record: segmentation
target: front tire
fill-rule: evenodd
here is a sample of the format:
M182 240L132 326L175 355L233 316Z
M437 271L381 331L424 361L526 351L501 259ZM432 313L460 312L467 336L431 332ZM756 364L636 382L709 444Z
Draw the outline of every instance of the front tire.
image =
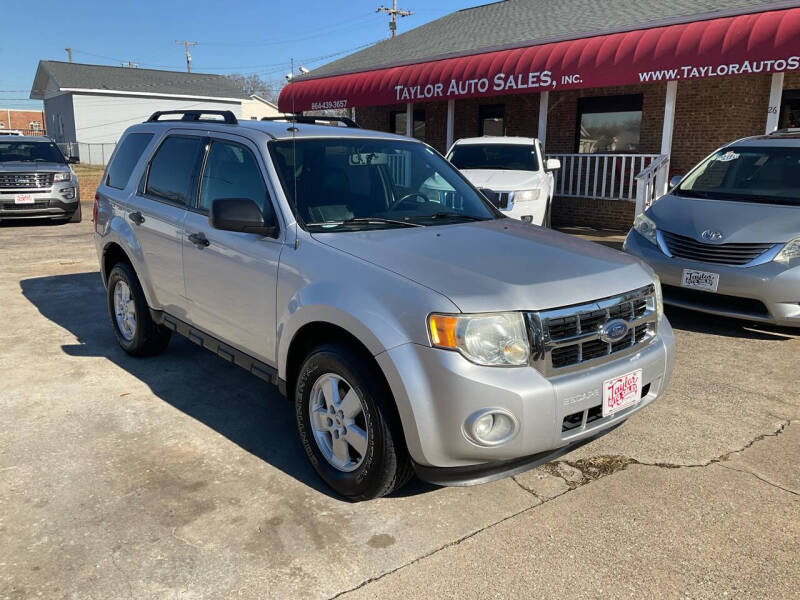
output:
M553 199L551 197L548 201L546 210L545 215L543 219L542 226L546 228L552 228L551 214L552 216L552 203Z
M72 215L68 221L70 223L80 223L82 218L82 213L80 200L78 200L78 205L76 211Z
M403 485L414 475L411 462L404 444L401 428L391 409L391 395L385 384L369 365L348 347L336 344L319 346L306 359L300 369L295 389L295 409L299 435L308 458L321 478L336 492L354 502L385 496Z
M153 321L139 281L130 265L121 262L116 264L109 273L107 288L107 305L112 326L119 344L128 354L139 357L155 355L163 351L169 342L172 331Z

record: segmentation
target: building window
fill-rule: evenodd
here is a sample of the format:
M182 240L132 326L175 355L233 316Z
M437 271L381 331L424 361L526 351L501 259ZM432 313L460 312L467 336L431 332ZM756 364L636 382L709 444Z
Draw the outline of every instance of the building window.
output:
M505 136L504 115L504 105L498 104L496 105L484 105L479 107L479 130L481 136Z
M634 153L639 151L642 114L642 94L633 95L579 98L578 103L577 124L575 150L579 153Z
M33 131L41 131L42 127L42 125L40 121L31 121L29 124L29 129Z
M800 90L785 90L783 94L779 116L779 128L795 128L800 127Z
M424 110L418 109L413 111L413 137L423 141L425 140L426 128L426 119ZM395 134L406 135L406 111L394 111L390 113L390 132Z

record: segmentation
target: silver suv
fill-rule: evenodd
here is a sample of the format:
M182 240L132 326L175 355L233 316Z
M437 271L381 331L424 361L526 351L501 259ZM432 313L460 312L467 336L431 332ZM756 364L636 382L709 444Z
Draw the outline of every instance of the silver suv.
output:
M5 136L0 139L0 221L15 219L46 218L62 222L81 222L81 213L78 180L58 146L47 137Z
M637 218L625 242L626 250L648 262L662 278L666 303L706 312L800 328L800 131L795 130L742 139L716 150L683 178L676 176L673 189Z
M619 252L504 217L441 155L417 140L357 128L314 124L314 118L237 122L233 114L184 111L177 115L158 113L124 133L96 194L96 243L112 327L122 348L137 357L162 351L175 331L279 387L294 404L302 446L320 476L339 494L356 501L384 495L403 485L414 473L429 482L454 485L483 482L533 467L609 431L662 394L672 373L673 332L663 315L659 280L639 261ZM434 182L448 192L432 198L423 192Z

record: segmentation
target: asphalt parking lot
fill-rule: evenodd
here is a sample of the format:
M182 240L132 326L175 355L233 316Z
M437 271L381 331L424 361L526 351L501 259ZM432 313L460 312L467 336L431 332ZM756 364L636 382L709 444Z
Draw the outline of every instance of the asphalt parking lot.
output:
M332 497L307 463L297 438L291 406L276 390L184 339L175 338L161 357L133 360L119 349L110 330L87 210L82 224L0 226L0 512L0 598L477 598L800 598L800 368L800 336L790 331L668 309L678 344L675 374L667 395L614 432L553 463L521 475L475 488L436 488L415 481L398 495L356 505Z

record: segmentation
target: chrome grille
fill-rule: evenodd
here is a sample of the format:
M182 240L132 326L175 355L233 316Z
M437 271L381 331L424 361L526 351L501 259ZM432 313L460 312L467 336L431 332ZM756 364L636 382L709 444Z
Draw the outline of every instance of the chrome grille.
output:
M498 209L505 210L509 208L510 201L512 196L512 192L499 192L485 188L481 188L480 190L493 205Z
M27 173L0 173L0 189L17 189L24 190L47 189L51 187L53 183L54 173L36 172L31 172Z
M628 293L580 305L528 313L528 319L534 350L533 365L545 375L556 375L573 371L588 365L609 361L629 353L648 343L655 337L657 325L656 302L654 285L650 285ZM601 332L604 325L614 319L622 319L629 325L626 334L618 341L608 342L601 338Z
M711 244L697 241L692 238L661 230L661 234L668 250L673 256L703 262L741 266L751 262L772 248L775 244L767 243L739 243Z

